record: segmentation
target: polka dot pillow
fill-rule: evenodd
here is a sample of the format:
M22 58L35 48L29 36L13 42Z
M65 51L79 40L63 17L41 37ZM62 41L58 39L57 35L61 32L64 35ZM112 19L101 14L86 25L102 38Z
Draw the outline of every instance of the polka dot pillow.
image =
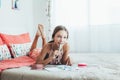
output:
M0 61L3 60L7 59L11 59L11 55L9 50L7 46L8 45L3 44L5 45L0 45Z
M10 48L10 47L12 43L12 47L13 45L17 46L20 44L26 43L30 43L31 42L29 33L27 32L28 33L16 34L8 34L0 33L0 36L4 42L8 47L11 53L12 57L16 57L15 56L12 52ZM3 44L2 42L1 44ZM18 45L16 45L17 43ZM13 51L14 51L14 50L13 49Z
M22 44L10 44L10 48L12 52L12 54L15 56L13 57L18 57L28 55L29 51L30 53L31 43L24 43Z

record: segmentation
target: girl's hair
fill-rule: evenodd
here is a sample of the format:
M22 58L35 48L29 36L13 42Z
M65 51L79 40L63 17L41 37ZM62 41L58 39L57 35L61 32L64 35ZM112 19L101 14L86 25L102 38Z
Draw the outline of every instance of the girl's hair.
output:
M61 25L57 25L59 26L56 26L54 30L52 36L52 40L54 38L56 33L61 30L63 30L67 32L67 39L69 37L69 33L65 26ZM53 40L49 42L54 42L54 40Z

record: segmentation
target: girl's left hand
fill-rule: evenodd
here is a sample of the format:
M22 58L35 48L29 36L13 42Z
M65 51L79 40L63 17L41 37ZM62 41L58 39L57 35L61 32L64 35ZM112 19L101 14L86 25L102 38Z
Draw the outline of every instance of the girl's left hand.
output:
M55 58L59 55L59 51L57 50L56 49L53 53L53 58Z
M66 62L66 65L72 66L72 63L70 58L69 56Z

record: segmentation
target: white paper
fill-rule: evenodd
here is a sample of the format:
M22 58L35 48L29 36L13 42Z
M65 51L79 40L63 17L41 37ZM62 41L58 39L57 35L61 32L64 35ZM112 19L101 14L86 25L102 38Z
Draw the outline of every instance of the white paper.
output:
M56 67L46 67L45 70L50 71L62 71L62 70Z

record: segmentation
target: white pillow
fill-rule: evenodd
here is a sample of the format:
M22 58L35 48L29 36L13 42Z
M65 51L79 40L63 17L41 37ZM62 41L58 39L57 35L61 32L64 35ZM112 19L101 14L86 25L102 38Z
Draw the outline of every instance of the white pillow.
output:
M15 56L13 57L18 57L28 55L29 52L31 47L31 43L25 43L21 44L10 44L10 48L12 52L12 54Z
M7 46L8 45L3 44L5 45L0 45L0 61L3 60L12 58L11 57L11 55L9 50Z

